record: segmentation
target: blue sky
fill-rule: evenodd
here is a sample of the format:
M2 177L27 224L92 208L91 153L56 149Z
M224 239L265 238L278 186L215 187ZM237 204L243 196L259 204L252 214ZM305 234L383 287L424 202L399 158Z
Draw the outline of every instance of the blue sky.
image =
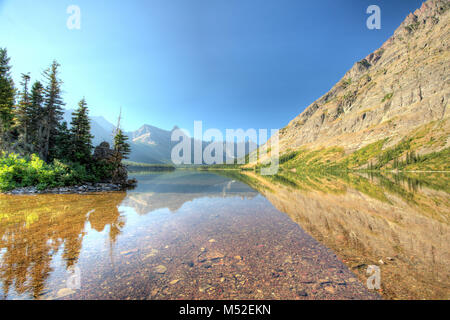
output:
M263 0L144 0L140 1L96 0L0 0L0 47L6 47L11 57L14 77L17 84L21 73L30 72L33 80L41 78L41 72L55 59L62 65L61 70L66 108L74 108L79 100L85 95L93 115L102 115L113 123L122 105L123 111L123 127L127 130L135 130L145 123L169 130L175 125L192 130L193 120L202 120L204 129L211 128L281 128L334 85L354 63L380 47L392 34L409 12L419 7L423 1L415 0L382 1L370 0L337 1ZM381 30L366 29L366 9L371 3L381 7ZM70 30L65 26L69 15L65 10L73 3L81 8L81 30Z

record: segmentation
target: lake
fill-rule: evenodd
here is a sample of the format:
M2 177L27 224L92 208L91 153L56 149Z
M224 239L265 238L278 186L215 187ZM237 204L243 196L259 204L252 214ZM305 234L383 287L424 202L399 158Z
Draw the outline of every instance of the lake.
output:
M357 174L324 174L305 175L284 172L276 176L262 177L254 172L177 170L169 173L137 174L138 186L126 192L60 195L48 194L28 196L0 195L0 296L4 299L382 299L449 298L450 286L449 220L450 214L449 175L444 173L403 175ZM380 289L369 290L366 285L369 265L380 269Z

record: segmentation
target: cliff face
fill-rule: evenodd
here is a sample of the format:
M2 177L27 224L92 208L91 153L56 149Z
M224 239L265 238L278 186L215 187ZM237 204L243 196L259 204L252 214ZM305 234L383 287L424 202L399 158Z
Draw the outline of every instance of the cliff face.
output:
M389 138L383 148L395 145L403 138L415 130L434 121L429 130L433 134L440 134L440 143L422 145L416 152L423 154L448 148L450 144L449 140L450 126L448 119L450 112L447 107L450 90L450 81L449 77L450 57L449 43L450 35L450 2L443 0L429 0L413 13L408 16L395 32L393 36L384 43L382 47L355 64L331 90L312 104L301 114L294 119L284 128L280 130L280 153L304 147L310 149L317 149L322 147L339 146L348 154L377 141Z

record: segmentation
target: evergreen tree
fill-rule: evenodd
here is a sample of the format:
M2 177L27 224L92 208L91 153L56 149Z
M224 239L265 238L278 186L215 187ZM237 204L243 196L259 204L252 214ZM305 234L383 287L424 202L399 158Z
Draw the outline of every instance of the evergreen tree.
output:
M31 120L30 110L31 108L29 88L29 84L30 78L29 74L22 74L22 83L21 81L22 90L19 94L19 102L16 108L15 113L16 116L15 123L19 138L19 141L23 147L27 148L29 140L29 128Z
M53 159L56 145L56 139L62 118L62 108L64 105L61 95L61 88L62 82L59 78L59 69L60 65L54 60L52 64L48 69L44 71L43 75L47 82L44 92L43 128L43 142L42 159L48 162Z
M120 127L121 113L120 113L114 135L114 149L112 161L113 168L112 171L112 181L115 183L125 183L127 180L127 171L125 167L122 163L122 159L127 159L130 152L130 146L127 142L128 138L123 132Z
M0 147L3 149L8 147L10 142L10 134L13 123L13 115L15 100L15 92L14 83L11 76L10 70L11 68L9 64L10 59L7 54L7 50L0 47Z
M123 131L119 128L119 130L118 128L114 137L114 149L116 153L120 155L120 160L127 159L128 159L128 156L131 152L130 146L127 142L128 138L124 133L123 135Z
M71 156L73 149L73 143L72 134L67 125L67 122L63 121L58 127L57 134L55 138L55 150L53 154L53 158L63 160L73 161L73 158Z
M121 125L121 110L120 112L117 124L115 131L114 138L114 148L116 160L116 164L119 165L123 159L128 159L128 155L131 153L131 149L129 144L127 142L128 138L127 136L123 134L123 132L120 127Z
M42 85L39 81L35 81L33 85L31 90L30 99L30 111L29 109L30 119L29 134L31 145L32 143L33 148L32 152L42 155L43 145L43 123L44 111L43 104L44 100L43 93L44 89Z
M72 146L72 150L71 154L72 160L77 162L84 163L89 163L91 159L91 152L93 148L92 141L93 137L90 132L90 120L88 116L88 112L87 103L84 97L79 103L78 108L75 112L72 113L71 130Z

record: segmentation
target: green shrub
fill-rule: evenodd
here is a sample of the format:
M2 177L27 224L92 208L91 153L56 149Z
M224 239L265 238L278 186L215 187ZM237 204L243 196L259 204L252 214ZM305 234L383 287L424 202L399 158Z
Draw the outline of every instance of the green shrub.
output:
M298 156L300 152L298 151L294 151L286 154L283 154L279 159L279 163L282 164L287 162L293 159Z
M8 191L17 188L32 186L36 186L40 190L51 188L75 185L90 182L96 182L108 180L111 176L112 169L111 164L101 162L92 164L85 165L78 163L65 163L55 159L52 164L47 164L36 155L22 158L15 154L0 156L0 191Z

